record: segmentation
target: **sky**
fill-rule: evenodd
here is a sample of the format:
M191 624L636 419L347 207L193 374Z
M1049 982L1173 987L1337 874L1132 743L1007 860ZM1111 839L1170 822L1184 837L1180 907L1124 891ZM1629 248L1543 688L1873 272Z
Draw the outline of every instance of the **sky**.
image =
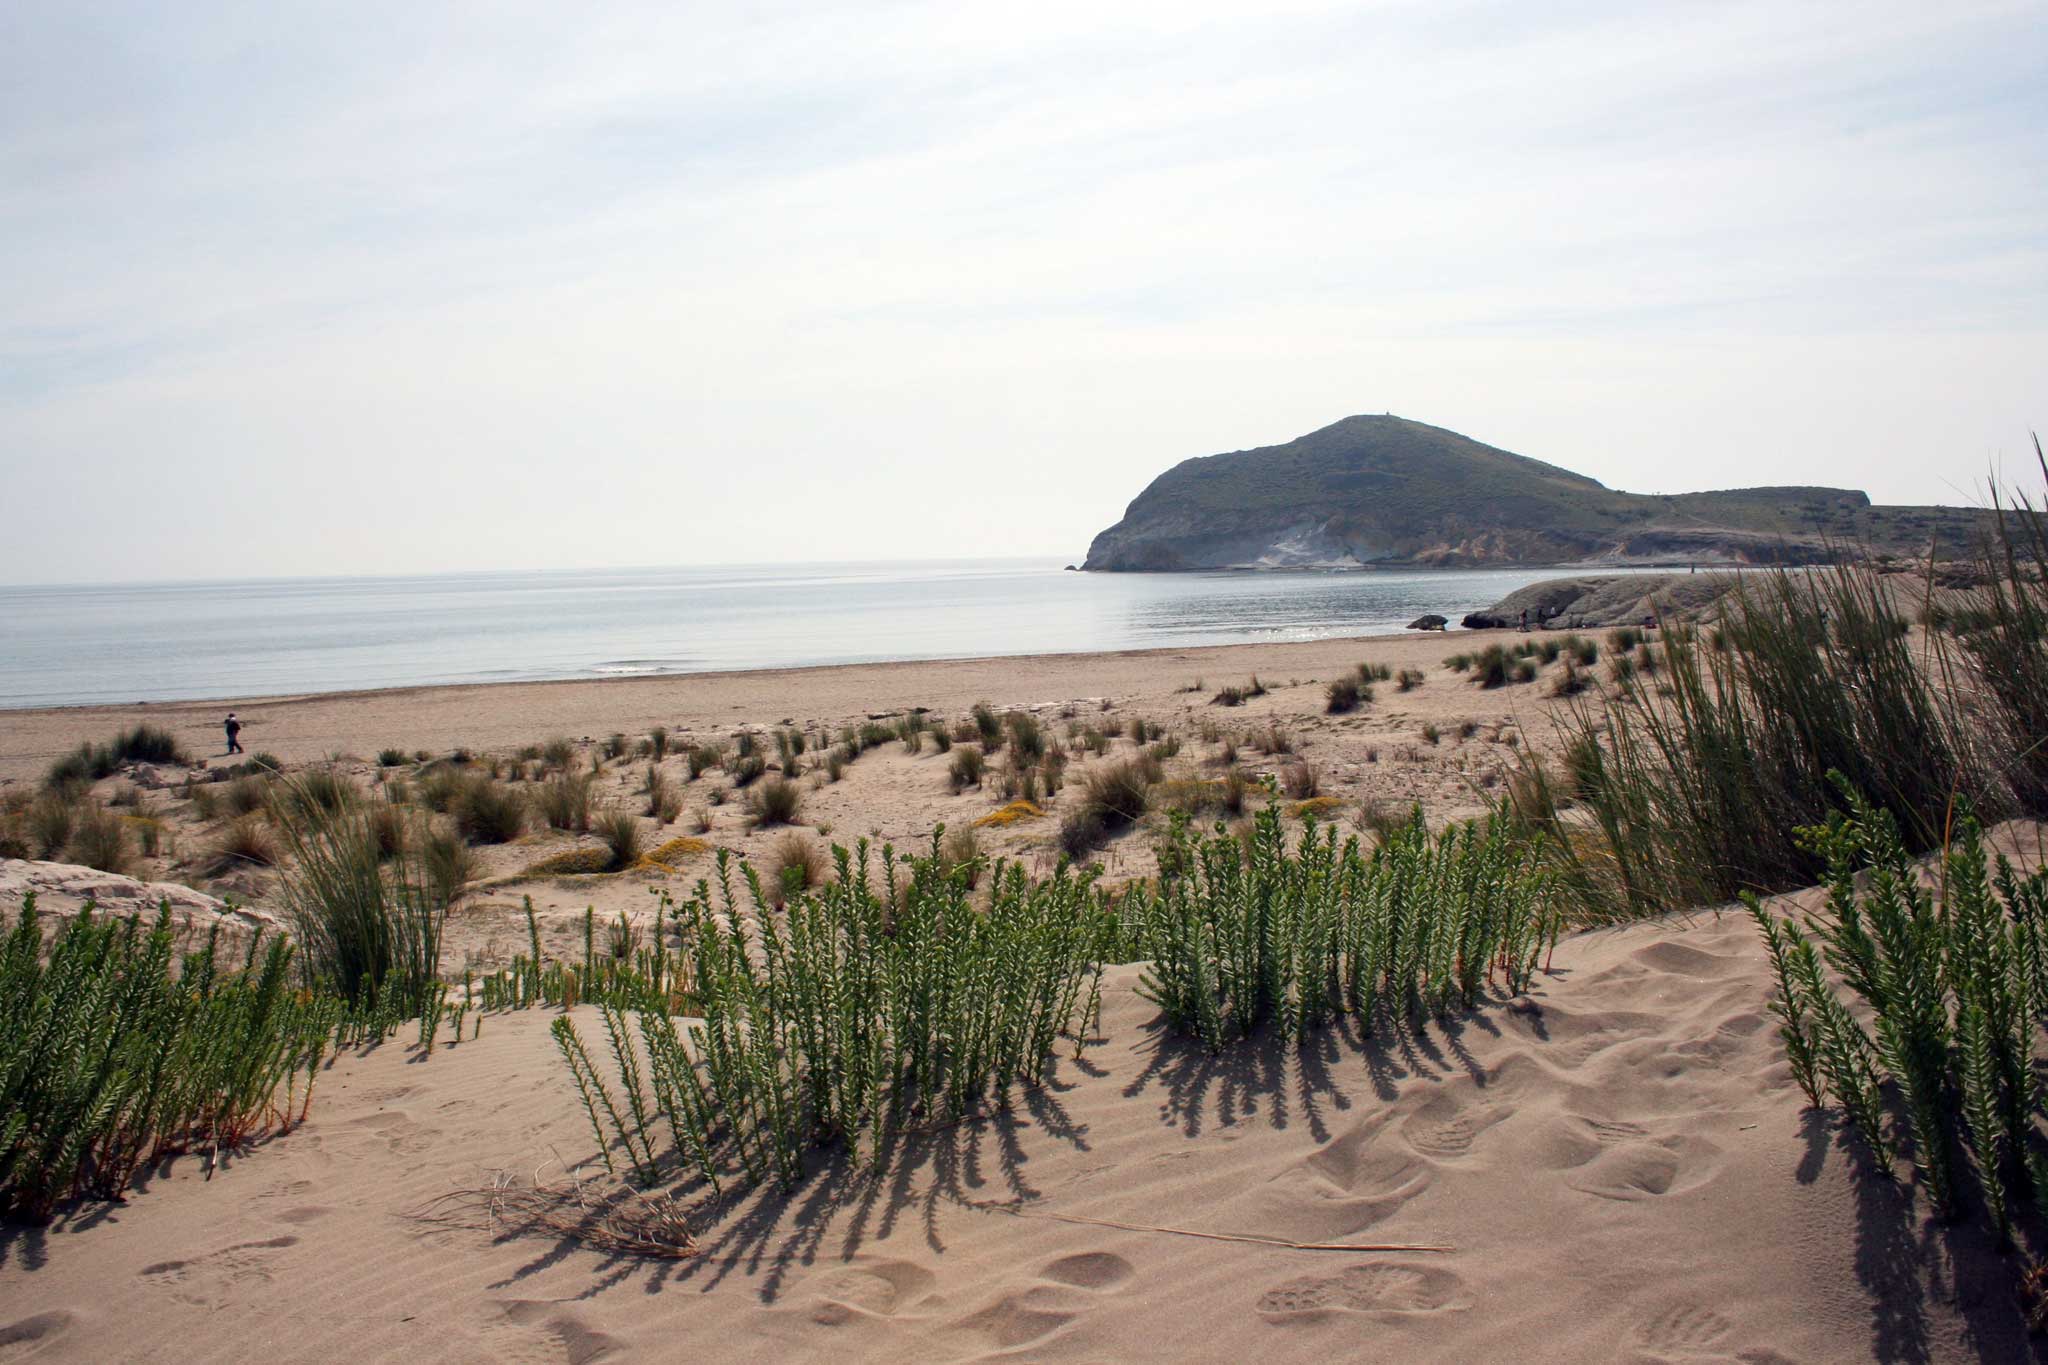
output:
M1881 502L1977 502L1990 472L2040 483L2029 435L2048 413L2048 5L2024 3L1462 3L1458 0L973 4L225 4L12 0L0 9L0 582L22 583L763 561L1046 554L1076 561L1149 480L1184 457L1282 442L1356 412L1396 412L1645 493L1788 482L1859 487Z

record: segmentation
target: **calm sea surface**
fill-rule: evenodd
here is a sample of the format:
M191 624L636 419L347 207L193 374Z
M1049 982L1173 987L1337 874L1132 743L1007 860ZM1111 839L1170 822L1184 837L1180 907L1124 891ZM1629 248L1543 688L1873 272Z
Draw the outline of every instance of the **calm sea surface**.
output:
M1056 561L984 560L754 566L54 587L0 587L0 707L190 699L414 685L641 675L858 662L1312 639L1398 629L1425 611L1458 618L1530 582L1576 570L1144 574L1065 573Z

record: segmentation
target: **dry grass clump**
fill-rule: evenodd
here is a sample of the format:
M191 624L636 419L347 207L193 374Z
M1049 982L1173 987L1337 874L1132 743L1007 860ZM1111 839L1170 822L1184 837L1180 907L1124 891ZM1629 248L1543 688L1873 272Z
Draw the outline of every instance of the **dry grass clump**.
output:
M619 870L631 867L640 861L642 850L642 835L638 818L630 812L610 807L593 820L593 830L602 841L609 855L609 870Z
M354 804L359 798L359 792L348 779L328 768L313 768L298 774L293 780L276 784L271 790L278 811L285 819L336 814Z
M771 897L780 903L783 898L820 885L826 881L830 870L830 859L823 845L813 837L800 831L790 830L778 838L769 850L766 866Z
M949 785L956 794L970 786L980 787L985 775L986 761L983 750L973 744L961 744L951 752L948 770Z
M1361 831L1372 834L1380 845L1385 845L1417 828L1426 830L1427 826L1422 806L1418 803L1406 806L1369 798L1361 804L1354 821Z
M592 780L590 776L561 770L557 776L534 785L531 796L532 804L550 828L571 832L585 832L590 828L592 809Z
M1029 800L1017 800L981 817L973 822L975 828L1005 828L1024 821L1042 818L1046 812L1037 804Z
M764 780L750 795L748 806L749 819L757 827L796 823L800 813L802 801L801 790L796 784L781 776Z
M387 802L373 805L368 814L370 829L380 857L387 859L403 854L410 843L408 827L404 810L396 804Z
M689 748L686 757L686 765L689 779L694 781L711 768L719 766L722 760L722 753L719 748L706 745L699 745Z
M579 1179L559 1185L519 1185L509 1173L498 1172L489 1186L441 1195L412 1217L440 1227L477 1227L501 1241L517 1237L541 1237L556 1243L569 1243L605 1253L647 1259L684 1260L697 1254L698 1244L690 1228L687 1208L665 1193L629 1191L596 1192Z
M973 826L962 826L945 832L938 851L939 864L950 875L963 876L969 888L977 885L983 872L984 858Z
M1296 802L1289 807L1289 815L1298 820L1323 819L1329 816L1331 812L1342 809L1344 805L1343 799L1329 795L1318 795Z
M994 754L1001 750L1005 742L1004 727L1001 720L986 703L976 703L971 709L971 719L974 729L973 739L977 740L985 754Z
M36 858L53 859L70 843L78 821L78 807L72 798L59 789L45 792L30 803L20 817L24 843L34 848Z
M500 844L513 841L524 833L527 819L527 802L521 793L480 774L465 782L449 808L457 829L471 844Z
M1285 764L1281 769L1280 778L1282 789L1293 800L1304 801L1318 797L1321 793L1321 774L1317 765L1298 759Z
M417 877L428 894L443 904L451 902L465 886L479 875L479 861L471 847L454 835L428 829L419 840Z
M201 865L204 875L219 876L236 869L252 867L267 868L276 866L280 860L279 844L269 826L254 814L236 816L215 836Z
M77 789L113 774L126 763L183 764L190 760L170 731L146 724L139 724L103 744L82 743L77 749L53 764L46 777L47 787Z
M1425 674L1420 670L1412 668L1402 668L1396 676L1396 684L1398 690L1405 693L1419 688L1425 681Z
M88 804L80 815L66 845L65 852L68 861L110 873L123 874L132 862L132 851L122 819L96 804Z
M1247 700L1266 695L1268 689L1261 683L1257 676L1253 675L1247 684L1242 686L1229 685L1220 689L1211 697L1211 704L1229 707L1241 706Z
M646 778L647 815L665 825L672 822L682 809L682 797L674 785L658 766L650 764Z
M1292 734L1276 721L1269 721L1264 729L1251 732L1245 736L1245 743L1257 752L1267 756L1288 755L1294 752L1295 744Z
M1110 837L1142 819L1150 803L1152 781L1157 779L1157 769L1141 756L1091 770L1081 780L1083 796L1078 806L1063 820L1060 832L1061 847L1071 855L1080 858Z
M1210 811L1222 811L1226 809L1229 795L1227 779L1207 780L1182 778L1160 782L1155 793L1156 803L1165 810L1195 815Z
M1326 711L1330 714L1343 714L1356 710L1363 701L1371 701L1371 686L1353 675L1345 675L1331 682L1326 689Z
M227 784L224 800L228 811L235 816L247 816L267 810L270 804L270 785L268 779L252 774L243 774Z
M1575 656L1567 655L1564 668L1554 677L1550 685L1550 695L1559 698L1568 698L1577 695L1591 688L1593 680L1589 672L1577 664Z

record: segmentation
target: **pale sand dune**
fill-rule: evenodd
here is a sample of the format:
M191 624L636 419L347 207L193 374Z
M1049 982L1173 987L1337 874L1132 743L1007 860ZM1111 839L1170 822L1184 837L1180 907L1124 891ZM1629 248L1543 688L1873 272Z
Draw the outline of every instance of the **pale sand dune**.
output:
M405 1040L342 1061L323 1077L311 1124L237 1159L208 1184L188 1157L119 1206L0 1241L0 1359L95 1361L391 1360L511 1361L983 1359L1107 1360L1782 1361L2024 1359L2029 1353L2010 1294L2011 1262L1994 1259L1975 1229L1931 1230L1886 1187L1852 1176L1858 1157L1803 1107L1772 1034L1764 957L1748 921L1729 915L1585 934L1565 942L1531 998L1365 1046L1340 1029L1300 1051L1256 1042L1214 1059L1160 1037L1129 966L1111 972L1100 1044L1003 1117L928 1136L897 1151L879 1185L827 1163L790 1198L752 1197L705 1223L699 1260L640 1263L543 1241L424 1226L406 1214L492 1173L591 1159L593 1141L538 1013L488 1018L481 1039L419 1061ZM1449 1245L1448 1252L1315 1252L1056 1221L1051 1214L1289 1240ZM1014 1203L1029 1217L971 1208L972 1201Z

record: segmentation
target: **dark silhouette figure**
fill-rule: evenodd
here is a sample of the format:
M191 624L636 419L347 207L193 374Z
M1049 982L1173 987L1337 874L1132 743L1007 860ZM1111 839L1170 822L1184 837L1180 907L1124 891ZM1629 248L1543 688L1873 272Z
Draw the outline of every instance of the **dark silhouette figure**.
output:
M234 712L229 712L225 720L224 727L227 743L227 753L232 754L244 752L238 740L241 725Z

